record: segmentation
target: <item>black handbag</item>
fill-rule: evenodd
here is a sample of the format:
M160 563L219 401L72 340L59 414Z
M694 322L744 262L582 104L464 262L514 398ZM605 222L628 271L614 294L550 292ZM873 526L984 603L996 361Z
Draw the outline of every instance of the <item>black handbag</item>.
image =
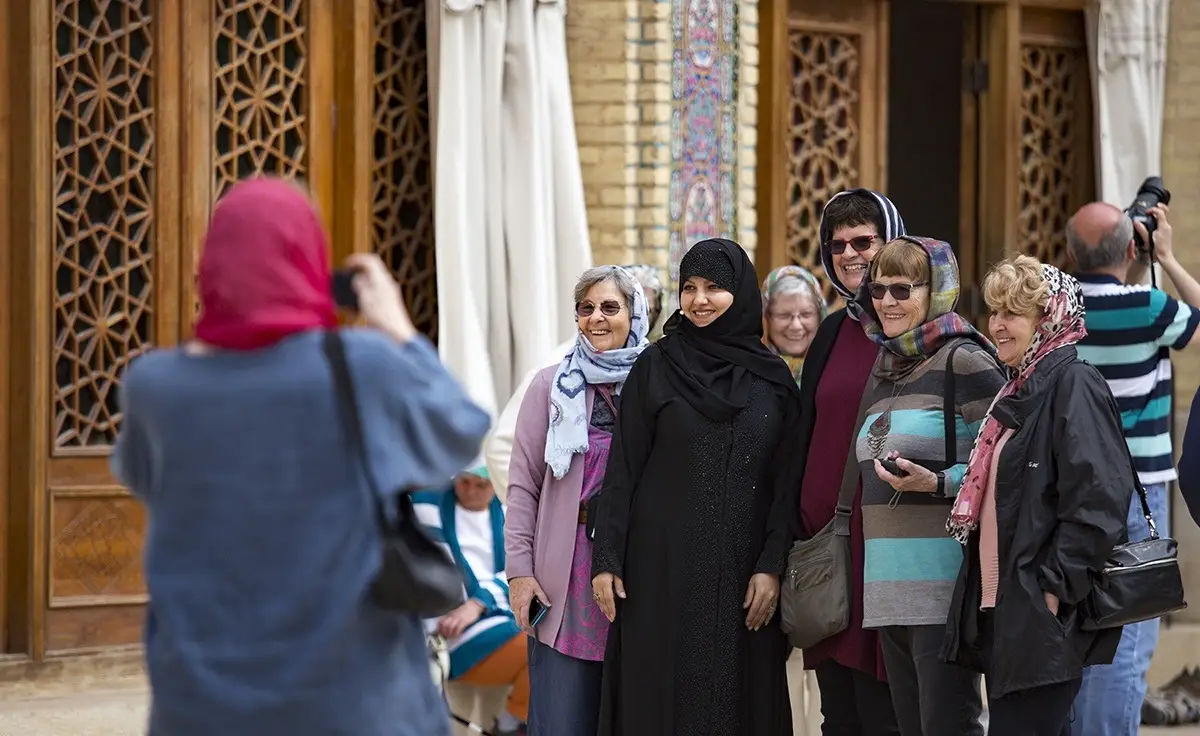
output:
M452 611L466 600L462 574L448 552L425 531L416 518L410 490L402 490L397 493L397 514L395 522L390 521L369 462L353 383L347 363L344 344L338 331L327 331L324 337L323 350L332 370L338 408L348 445L362 469L373 505L375 521L383 542L382 567L370 587L371 600L381 609L414 613L423 618L437 617Z
M1177 557L1177 544L1175 539L1160 537L1149 506L1145 490L1135 470L1134 481L1143 514L1149 526L1150 534L1148 538L1115 546L1101 569L1092 573L1091 590L1081 606L1083 615L1082 628L1087 631L1115 628L1161 617L1187 608L1182 579ZM1129 460L1132 468L1134 459L1129 453Z

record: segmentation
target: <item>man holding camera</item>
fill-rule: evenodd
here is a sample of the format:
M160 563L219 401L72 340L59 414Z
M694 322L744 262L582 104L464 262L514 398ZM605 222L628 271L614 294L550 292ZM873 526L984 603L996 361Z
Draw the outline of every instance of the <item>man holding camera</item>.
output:
M1075 275L1083 289L1088 335L1078 346L1079 357L1095 365L1106 378L1121 411L1125 435L1159 532L1166 535L1168 524L1168 483L1176 478L1170 430L1173 385L1169 350L1186 348L1192 341L1200 321L1200 312L1188 305L1200 305L1200 285L1173 255L1171 226L1167 219L1169 195L1156 178L1144 184L1133 207L1125 211L1100 201L1085 205L1067 222L1066 237L1077 266ZM1158 619L1124 627L1121 642L1112 664L1086 668L1070 732L1075 736L1126 736L1139 732L1146 676L1158 637ZM1150 532L1135 495L1127 520L1129 540L1144 539ZM1181 301L1146 283L1152 263L1157 262L1179 292ZM1145 197L1146 191L1163 196Z

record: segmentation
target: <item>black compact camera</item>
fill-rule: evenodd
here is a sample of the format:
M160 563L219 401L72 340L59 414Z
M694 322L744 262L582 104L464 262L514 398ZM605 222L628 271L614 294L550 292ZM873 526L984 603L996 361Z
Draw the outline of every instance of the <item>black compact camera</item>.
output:
M1153 176L1145 179L1138 189L1134 202L1124 211L1134 223L1142 223L1146 230L1148 238L1152 238L1157 226L1157 221L1147 210L1159 204L1165 204L1169 205L1171 197L1169 190L1165 187L1162 177ZM1135 244L1143 261L1149 263L1153 261L1153 253L1152 242L1143 242L1142 238L1135 228L1134 233Z

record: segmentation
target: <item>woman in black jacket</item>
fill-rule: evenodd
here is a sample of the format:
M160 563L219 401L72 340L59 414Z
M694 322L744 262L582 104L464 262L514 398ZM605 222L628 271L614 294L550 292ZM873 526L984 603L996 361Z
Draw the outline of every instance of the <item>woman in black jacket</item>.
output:
M988 325L1010 377L983 423L947 527L967 548L951 606L944 659L986 674L992 736L1057 736L1065 730L1084 666L1111 663L1121 630L1083 631L1080 605L1090 591L1090 573L1101 566L1114 545L1123 541L1134 476L1114 399L1098 370L1077 358L1075 344L1086 334L1081 288L1073 278L1026 255L997 265L985 278L984 295L992 314Z

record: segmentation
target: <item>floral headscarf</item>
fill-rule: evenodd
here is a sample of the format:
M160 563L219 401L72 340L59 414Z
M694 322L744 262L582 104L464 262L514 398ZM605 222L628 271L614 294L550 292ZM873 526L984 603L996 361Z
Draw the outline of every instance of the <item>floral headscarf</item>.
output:
M951 246L945 242L923 237L902 236L898 239L908 241L921 247L928 257L930 265L930 291L927 315L923 323L899 336L889 338L884 332L868 290L870 280L864 277L855 300L859 306L860 322L867 336L886 349L881 352L874 371L877 376L886 380L894 380L902 377L933 355L947 343L957 338L970 338L994 356L996 348L973 325L955 311L960 292L959 269Z
M965 545L969 535L978 525L981 505L989 483L993 457L1003 428L992 415L992 410L1000 400L1017 392L1031 376L1039 362L1054 350L1075 344L1087 336L1082 288L1075 279L1050 265L1042 264L1043 277L1049 288L1049 300L1035 328L1034 334L1018 369L1009 369L1010 379L997 395L982 425L971 454L961 487L947 524L948 533Z
M797 278L809 287L810 294L819 314L819 321L823 321L828 314L829 310L818 279L810 271L795 265L787 265L775 269L769 273L762 283L762 293L764 328L764 341L768 349L780 356L788 366L799 385L804 360L804 356L794 356L782 354L769 338L767 316L774 293L781 282L787 278Z

